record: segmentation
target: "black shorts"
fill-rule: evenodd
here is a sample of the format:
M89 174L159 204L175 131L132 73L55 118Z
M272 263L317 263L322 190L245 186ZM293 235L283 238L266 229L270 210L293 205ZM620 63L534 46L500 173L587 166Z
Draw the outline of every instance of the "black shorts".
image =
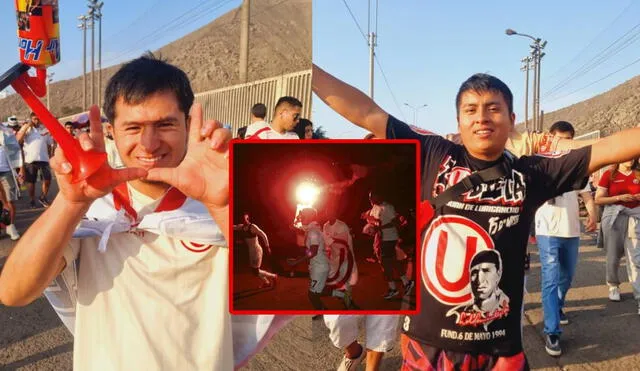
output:
M46 181L51 181L51 175L50 168L48 163L43 161L38 161L34 162L25 164L25 182L30 183L36 183L38 170L40 171L42 179Z

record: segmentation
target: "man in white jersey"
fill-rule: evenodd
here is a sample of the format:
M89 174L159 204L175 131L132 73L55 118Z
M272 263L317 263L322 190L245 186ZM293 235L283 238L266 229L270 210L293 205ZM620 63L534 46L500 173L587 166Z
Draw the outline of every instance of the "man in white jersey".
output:
M379 233L380 245L380 258L385 280L388 285L388 290L384 297L386 299L390 299L399 294L394 279L394 269L397 264L396 259L396 247L399 237L397 225L399 224L395 208L389 203L382 199L380 192L374 191L370 191L370 200L372 208L369 214L369 221L373 223L377 232ZM405 288L406 293L412 288L409 278L402 274L401 279Z
M104 111L114 127L115 142L126 168L114 170L105 165L100 172L79 183L71 183L72 166L59 148L51 161L61 190L50 206L34 223L11 253L0 276L0 302L12 306L26 305L39 297L47 286L67 265L73 266L78 259L74 354L74 370L113 370L136 369L172 370L232 370L234 365L231 330L231 319L228 309L228 204L228 160L226 154L230 134L219 122L202 120L202 109L198 104L191 108L194 98L187 76L183 71L151 56L145 56L125 64L112 78L106 87ZM152 232L142 227L150 216L160 217L182 211L194 217L206 217L207 227L194 232L208 234L208 238L170 237L177 227L156 223L160 232ZM98 206L114 214L114 220L103 236L70 240L76 226ZM90 109L90 134L83 133L77 138L84 149L104 151L104 142L98 106ZM117 233L124 219L125 227Z
M252 106L250 113L251 124L246 127L245 132L243 136L244 139L248 138L254 134L259 130L269 127L269 125L266 120L267 107L262 103L257 103Z
M8 211L10 222L6 227L7 233L12 240L18 240L20 236L14 224L16 210L14 202L18 199L18 194L17 177L14 168L22 166L21 150L18 142L12 129L0 124L0 184L3 188L2 207Z
M351 293L351 288L357 281L357 267L353 250L353 243L350 230L347 224L337 218L336 213L334 208L328 207L328 220L323 226L323 232L325 239L325 243L328 248L329 254L329 262L330 268L327 283L327 285L339 290L344 290L348 293Z
M296 124L299 120L301 115L302 103L296 98L288 96L284 96L278 100L274 109L274 116L269 126L263 123L257 123L249 126L245 134L245 139L299 139L298 135L292 131Z
M321 299L329 272L329 262L326 254L324 237L320 226L317 220L317 211L312 208L305 208L300 211L299 217L302 227L305 231L305 255L293 261L289 261L289 265L296 265L302 261L309 260L309 266L310 284L308 294L310 300L315 310L322 310L326 309Z
M596 229L596 214L595 203L588 188L581 191L571 191L548 201L537 210L535 217L535 228L541 266L541 298L544 318L545 349L550 356L560 356L562 352L560 344L561 326L570 323L563 310L566 295L571 285L578 259L580 238L581 234L578 195L583 198L589 217L585 227L588 232ZM565 121L557 121L551 127L549 132L562 139L573 139L575 131L572 125Z
M35 185L37 181L37 175L39 171L42 178L42 185L39 203L46 208L50 205L47 196L51 181L51 175L49 163L51 148L55 145L52 137L44 125L42 125L36 114L32 112L30 117L30 121L26 124L16 133L16 137L19 142L23 144L25 179L27 185L30 198L30 207L36 208L35 195Z
M266 233L259 228L256 224L251 223L249 213L243 213L243 223L234 225L234 231L240 231L249 251L249 263L255 276L260 278L263 282L260 288L275 285L277 279L277 275L261 269L263 253L263 249L259 242L260 238L263 242L267 253L270 257L271 253L268 239Z

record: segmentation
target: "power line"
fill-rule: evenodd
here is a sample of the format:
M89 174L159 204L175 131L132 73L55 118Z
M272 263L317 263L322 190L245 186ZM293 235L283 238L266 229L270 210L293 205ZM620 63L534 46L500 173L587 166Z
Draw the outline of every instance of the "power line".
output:
M201 13L199 11L209 7L205 4L210 0L202 0L196 5L180 15L174 18L148 34L137 40L133 43L133 47L127 49L114 57L110 58L105 63L117 60L121 57L131 53L140 49L140 45L144 45L144 41L148 40L179 27L199 19L210 14L232 0L228 0L220 3L216 6L208 9L209 10ZM189 17L197 14L199 14L196 17Z
M567 67L573 65L580 56L594 44L597 39L601 36L613 25L634 5L634 1L631 0L628 6L623 9L614 20L607 25L597 36L592 39L590 43L586 46L579 52L566 64L557 70L552 74L547 79L551 79L556 76L559 72L564 70Z
M391 88L385 73L379 60L377 56L378 55L374 55L374 58L377 64L382 75L386 85L398 110L402 116L404 122L408 121L407 120L400 106L396 97Z
M111 40L118 36L122 34L130 28L146 17L154 14L153 10L157 10L157 6L162 0L156 0L144 11L136 18L131 22L127 25L115 33L110 35L105 39L105 43L107 40Z
M365 35L357 20L346 1L347 0L343 0L343 2L348 11L361 34L365 40L366 41L368 42L368 38Z
M629 67L639 62L640 62L640 58L639 58L634 61L613 72L612 72L601 78L588 84L569 93L565 95L552 100L553 101L561 99L571 95L577 92L593 85Z
M638 40L638 36L640 36L640 30L633 35L629 36L636 28L640 27L640 23L638 23L610 44L581 66L575 71L563 80L547 91L544 95L545 97L549 97L563 88L576 79L581 77L618 53L633 43ZM619 44L618 43L619 41L627 37L630 36ZM609 49L613 49L611 51L607 52Z

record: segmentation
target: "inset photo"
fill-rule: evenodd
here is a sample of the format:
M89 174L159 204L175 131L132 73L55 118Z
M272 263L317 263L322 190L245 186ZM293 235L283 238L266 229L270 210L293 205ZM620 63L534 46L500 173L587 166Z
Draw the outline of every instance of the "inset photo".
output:
M259 142L234 141L231 148L232 170L231 212L233 220L233 236L231 240L231 312L236 314L249 313L288 313L292 314L349 313L416 313L415 278L417 184L419 177L417 157L418 142L405 140L299 141L276 140Z

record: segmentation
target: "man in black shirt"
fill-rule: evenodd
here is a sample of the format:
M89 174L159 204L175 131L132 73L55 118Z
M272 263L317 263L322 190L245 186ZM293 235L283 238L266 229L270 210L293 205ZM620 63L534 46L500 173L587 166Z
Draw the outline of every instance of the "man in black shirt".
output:
M457 120L462 146L435 135L426 135L389 115L364 94L314 66L312 85L315 93L336 112L380 138L418 140L422 148L421 200L430 203L446 190L475 172L500 165L507 169L503 176L477 185L454 198L435 211L434 218L422 234L420 243L421 275L420 295L422 312L404 318L402 338L403 370L423 370L449 365L453 368L475 370L506 369L528 369L521 342L521 311L523 304L524 267L523 263L529 228L536 209L545 201L570 190L582 188L589 173L611 163L621 162L640 156L640 128L631 129L604 139L591 146L550 156L525 156L515 159L505 155L505 144L513 130L515 118L512 93L502 81L490 75L475 74L463 83L456 97ZM493 293L500 303L494 306L477 305L477 298L490 288L488 284L473 283L474 257L484 251L493 251L497 258L492 279L498 281Z

